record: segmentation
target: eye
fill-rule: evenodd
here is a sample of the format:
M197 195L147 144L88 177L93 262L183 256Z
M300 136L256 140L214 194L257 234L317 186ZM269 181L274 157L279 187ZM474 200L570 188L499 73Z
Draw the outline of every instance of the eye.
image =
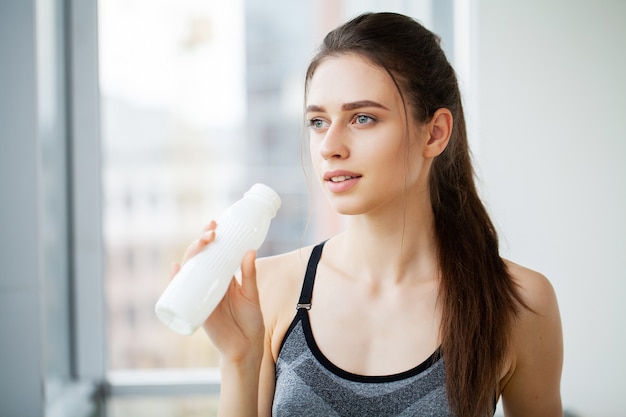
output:
M354 117L354 123L362 125L364 124L368 124L372 123L376 121L373 117L363 114L359 114Z
M310 119L307 123L307 126L312 128L315 129L322 129L328 126L327 122L321 119L317 118L312 118L314 119Z

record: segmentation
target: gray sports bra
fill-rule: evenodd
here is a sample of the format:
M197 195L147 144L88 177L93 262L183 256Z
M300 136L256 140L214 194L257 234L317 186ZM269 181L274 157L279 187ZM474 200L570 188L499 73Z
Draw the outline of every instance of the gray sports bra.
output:
M448 417L454 416L449 409L445 385L444 361L438 350L422 363L414 368L398 374L379 376L368 376L358 375L342 370L329 361L319 349L314 338L310 325L308 311L311 307L311 298L317 265L321 257L324 242L315 247L310 257L296 314L283 340L276 365L276 385L272 413L273 417L331 417L362 416L407 417L411 416Z

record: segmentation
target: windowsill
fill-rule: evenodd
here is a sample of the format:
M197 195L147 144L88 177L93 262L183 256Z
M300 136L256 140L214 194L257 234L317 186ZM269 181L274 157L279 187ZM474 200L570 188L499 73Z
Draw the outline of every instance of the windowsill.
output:
M149 396L153 395L160 396L192 395L197 394L218 394L220 389L220 374L218 368L174 368L176 369L130 370L111 370L107 372L107 381L105 385L106 396L121 396L126 395Z
M92 400L97 396L98 390L97 384L81 382L75 382L53 390L55 391L47 401L45 415L49 417L77 417L93 415L94 410L98 405Z

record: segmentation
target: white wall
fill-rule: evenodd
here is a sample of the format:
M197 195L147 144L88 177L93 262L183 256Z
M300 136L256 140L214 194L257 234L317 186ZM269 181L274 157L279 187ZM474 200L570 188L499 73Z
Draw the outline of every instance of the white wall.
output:
M564 328L565 358L562 386L563 401L566 408L583 417L620 416L626 409L623 378L626 373L626 72L626 2L619 0L574 1L570 0L518 1L477 0L474 28L478 40L473 51L477 58L478 108L473 121L478 135L477 159L484 195L500 231L505 257L545 273L552 282L559 298Z

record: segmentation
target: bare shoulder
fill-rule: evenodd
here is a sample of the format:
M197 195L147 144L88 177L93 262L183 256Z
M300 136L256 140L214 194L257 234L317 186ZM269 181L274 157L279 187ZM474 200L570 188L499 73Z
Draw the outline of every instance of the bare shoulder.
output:
M306 266L313 246L311 245L288 252L272 256L257 259L257 272L262 277L266 274L285 272L292 270L295 267L302 265Z
M299 287L302 282L310 254L312 250L312 246L308 246L278 255L256 259L257 281L259 287L259 291L270 298L274 295L281 295L285 290L289 290L291 286L295 285Z
M296 308L302 285L309 257L313 246L308 246L283 254L257 259L256 264L259 295L266 328L272 342L272 352L277 354L276 346L282 338L295 314Z
M545 341L559 342L559 346L554 346L554 351L560 350L561 326L557 296L553 286L547 277L540 273L512 262L506 261L507 267L512 277L527 308L521 308L513 329L513 339L512 350L519 360L525 354L529 354L528 350L532 350Z
M563 359L563 351L561 322L556 293L548 278L542 274L512 262L506 261L509 272L517 285L521 296L528 308L522 308L514 324L512 331L510 349L511 368L503 385L503 405L507 416L552 416L561 413L560 383Z
M556 294L552 285L548 278L539 272L533 270L507 260L505 261L509 272L520 290L520 294L530 309L538 314L553 312L557 305L557 301Z

